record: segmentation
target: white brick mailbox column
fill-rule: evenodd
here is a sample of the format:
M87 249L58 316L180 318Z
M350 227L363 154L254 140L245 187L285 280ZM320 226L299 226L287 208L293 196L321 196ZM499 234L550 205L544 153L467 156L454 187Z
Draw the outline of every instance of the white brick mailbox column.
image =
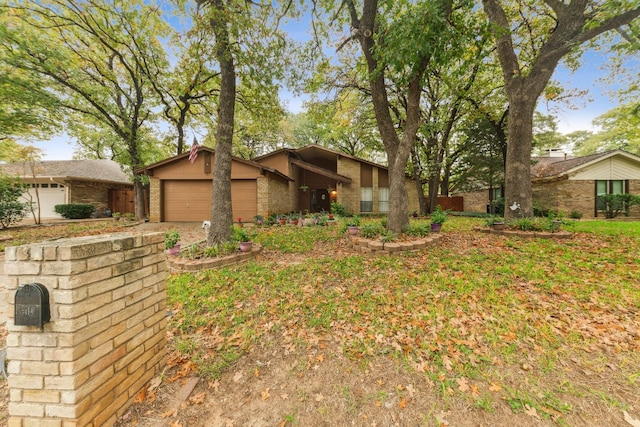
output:
M150 379L159 373L166 360L166 256L164 252L164 235L160 233L141 235L119 233L108 235L84 237L6 248L4 275L0 279L6 283L8 305L7 336L8 382L10 391L9 414L9 427L38 427L111 426ZM30 283L39 283L48 289L51 319L44 327L14 325L14 299L19 287Z

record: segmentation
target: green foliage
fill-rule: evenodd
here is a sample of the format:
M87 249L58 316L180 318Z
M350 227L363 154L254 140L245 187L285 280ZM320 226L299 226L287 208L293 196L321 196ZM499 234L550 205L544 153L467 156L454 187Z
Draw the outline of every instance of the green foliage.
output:
M414 221L410 223L409 227L406 232L407 235L419 237L428 235L430 232L430 224L425 221Z
M640 205L640 196L637 196L629 194L607 194L602 196L598 196L597 201L600 210L604 211L607 218L611 219L617 217L622 212L628 216L629 214L629 208L635 205Z
M368 222L360 226L360 236L371 239L375 238L384 232L384 227L382 227L380 223L376 222Z
M361 222L361 219L359 215L355 215L345 218L345 225L348 226L360 226Z
M18 179L4 176L0 176L0 224L3 228L7 228L12 224L18 222L27 214L28 208L28 203L18 201L23 191Z
M179 242L180 238L180 234L175 230L169 230L165 235L165 247L166 249L170 249L172 248Z
M447 214L442 208L440 205L437 205L436 209L430 214L431 223L442 224L447 220Z
M583 215L581 212L574 210L569 213L569 218L576 219L581 219Z
M331 202L331 211L334 215L341 216L347 216L348 214L346 210L340 203L336 202Z
M232 238L234 242L247 242L251 241L251 237L250 235L244 227L233 226L232 229Z
M91 214L95 212L95 207L90 204L62 204L60 205L55 205L54 208L55 212L68 219L79 219L90 218Z

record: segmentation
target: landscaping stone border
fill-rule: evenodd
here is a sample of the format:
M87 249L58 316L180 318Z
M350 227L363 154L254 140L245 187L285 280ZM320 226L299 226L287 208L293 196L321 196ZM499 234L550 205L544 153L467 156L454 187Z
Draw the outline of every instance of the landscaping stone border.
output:
M534 238L543 238L566 239L570 239L573 235L572 233L564 231L552 232L547 232L537 231L531 232L516 230L496 230L484 227L474 227L473 230L479 232L492 234L509 236L513 237Z
M357 235L348 235L350 246L354 251L361 253L371 253L375 255L385 255L395 253L424 249L439 241L443 235L434 233L429 236L410 241L383 242L378 239L370 239L361 237Z
M179 255L167 255L167 264L170 273L177 273L194 272L243 263L256 257L262 250L262 246L254 242L250 252L240 252L224 257L197 259L190 259L178 256Z

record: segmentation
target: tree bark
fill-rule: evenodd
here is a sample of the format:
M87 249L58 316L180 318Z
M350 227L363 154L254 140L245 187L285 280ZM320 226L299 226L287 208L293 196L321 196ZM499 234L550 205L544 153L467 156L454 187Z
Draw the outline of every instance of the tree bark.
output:
M560 60L575 46L585 42L605 32L630 22L640 15L640 6L600 22L595 26L587 25L588 9L598 7L599 2L583 0L568 3L548 0L544 1L555 13L557 20L556 24L546 40L541 44L536 56L528 66L528 72L524 73L518 57L509 31L510 25L499 0L483 0L483 7L490 21L494 24L497 43L497 53L500 62L509 104L508 129L508 138L505 177L505 218L533 217L533 210L530 169L533 117L538 98L546 86ZM541 38L545 36L541 33L533 35Z
M220 74L221 80L218 113L218 124L215 137L216 141L213 182L210 226L207 238L207 245L211 246L215 244L231 240L231 228L233 223L231 197L231 172L232 160L231 156L234 126L236 90L236 76L234 59L229 37L228 22L225 18L227 12L223 0L213 0L212 5L212 17L210 21L216 38L215 55L220 65Z

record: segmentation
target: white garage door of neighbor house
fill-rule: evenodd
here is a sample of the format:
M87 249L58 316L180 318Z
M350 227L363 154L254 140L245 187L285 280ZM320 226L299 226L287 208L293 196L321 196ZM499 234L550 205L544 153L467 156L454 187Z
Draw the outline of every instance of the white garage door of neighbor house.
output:
M162 220L166 222L200 222L210 218L212 196L211 191L211 180L189 180L177 181L164 181L163 186L163 202L162 206L163 210ZM238 216L245 222L251 222L257 211L257 182L252 180L231 181L233 221L237 221Z
M61 218L63 217L55 212L55 205L61 204L65 204L65 186L55 183L41 183L39 184L32 184L32 188L29 188L27 192L24 193L22 197L24 201L34 203L34 211L37 212L38 200L39 198L40 212L40 216L42 219ZM38 185L38 194L36 197L36 192L35 185Z

